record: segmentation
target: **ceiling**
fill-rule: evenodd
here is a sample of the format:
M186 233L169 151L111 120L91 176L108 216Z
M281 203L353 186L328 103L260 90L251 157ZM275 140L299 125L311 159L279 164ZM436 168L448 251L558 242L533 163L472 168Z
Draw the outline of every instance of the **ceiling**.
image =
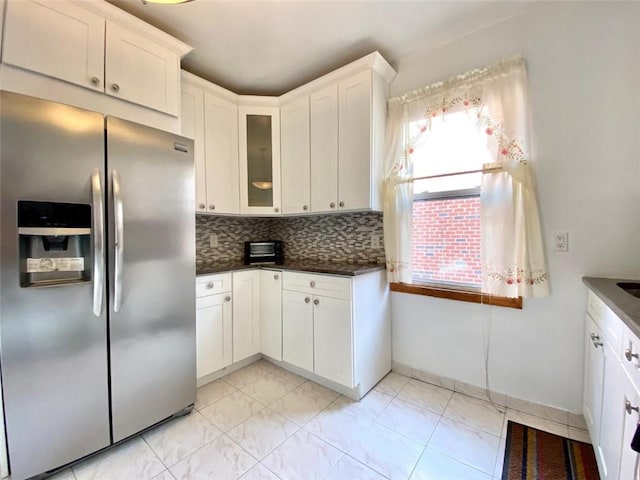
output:
M501 20L519 14L527 8L526 2L503 1L353 0L267 0L255 1L233 0L197 0L179 5L165 5L143 4L141 0L108 0L109 2L167 32L194 47L194 51L183 59L183 68L238 94L279 95L376 50L380 52L393 66L400 59L418 51L434 47Z

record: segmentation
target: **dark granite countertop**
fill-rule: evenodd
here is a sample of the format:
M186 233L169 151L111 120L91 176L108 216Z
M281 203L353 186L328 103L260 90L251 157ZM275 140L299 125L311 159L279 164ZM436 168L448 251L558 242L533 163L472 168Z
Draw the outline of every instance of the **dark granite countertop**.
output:
M639 282L639 280L617 279L594 277L583 277L583 282L622 320L636 336L640 337L640 299L633 296L616 285L619 282Z
M196 267L196 276L258 268L278 270L283 270L346 276L354 276L362 274L385 269L385 264L356 264L334 263L326 263L309 260L311 261L296 260L298 261L286 261L282 264L275 265L269 264L245 265L242 261L230 262L222 262L214 264Z

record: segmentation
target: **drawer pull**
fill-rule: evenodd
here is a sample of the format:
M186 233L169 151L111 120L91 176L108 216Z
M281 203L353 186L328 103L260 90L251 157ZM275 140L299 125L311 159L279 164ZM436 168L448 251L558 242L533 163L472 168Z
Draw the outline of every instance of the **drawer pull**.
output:
M590 335L592 341L595 348L598 348L599 346L603 346L603 343L599 341L600 339L599 335L592 333L591 336Z
M314 299L314 305L319 305L319 299Z
M333 202L330 203L330 208L335 208L335 203Z
M209 282L206 284L206 288L208 289L212 289L214 286L213 282Z
M305 298L305 303L309 304L308 303L310 302L310 298L308 297Z
M275 274L274 277L275 280L278 280L279 279L279 275L277 274Z
M311 281L310 283L310 287L312 287L312 288L316 286L316 282L315 281Z
M119 84L115 83L111 85L111 87L113 91L117 92L121 89L120 88Z
M199 203L199 209L204 210L205 208L205 204L201 203L200 205Z
M630 348L626 348L624 354L626 359L630 362L631 362L633 358L634 358L638 359L639 357L638 353L632 353L632 349Z
M627 400L626 399L625 406L626 413L630 415L633 412L631 411L640 412L640 408L637 406L632 406L631 402Z
M227 302L231 301L231 297L230 296L226 296L225 299L226 303Z

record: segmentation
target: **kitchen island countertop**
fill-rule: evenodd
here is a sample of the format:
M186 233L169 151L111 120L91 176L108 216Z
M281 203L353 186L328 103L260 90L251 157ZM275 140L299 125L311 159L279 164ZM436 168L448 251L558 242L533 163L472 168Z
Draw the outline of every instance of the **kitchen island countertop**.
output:
M292 261L286 261L282 264L262 264L246 265L243 261L229 262L221 262L212 264L197 266L196 271L197 276L260 268L274 270L281 270L347 276L354 276L362 274L385 269L385 264L360 264L338 263L321 262L310 260L296 260Z
M622 320L636 336L640 337L640 299L633 296L616 285L620 282L638 282L638 280L618 279L595 277L583 277L583 282Z

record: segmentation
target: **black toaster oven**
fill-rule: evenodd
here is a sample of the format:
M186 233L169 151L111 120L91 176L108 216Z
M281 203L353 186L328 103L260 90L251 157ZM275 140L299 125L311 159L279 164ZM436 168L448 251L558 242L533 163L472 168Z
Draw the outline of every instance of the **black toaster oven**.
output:
M284 257L283 241L270 240L268 241L253 241L245 242L245 251L244 258L245 264L282 264Z

